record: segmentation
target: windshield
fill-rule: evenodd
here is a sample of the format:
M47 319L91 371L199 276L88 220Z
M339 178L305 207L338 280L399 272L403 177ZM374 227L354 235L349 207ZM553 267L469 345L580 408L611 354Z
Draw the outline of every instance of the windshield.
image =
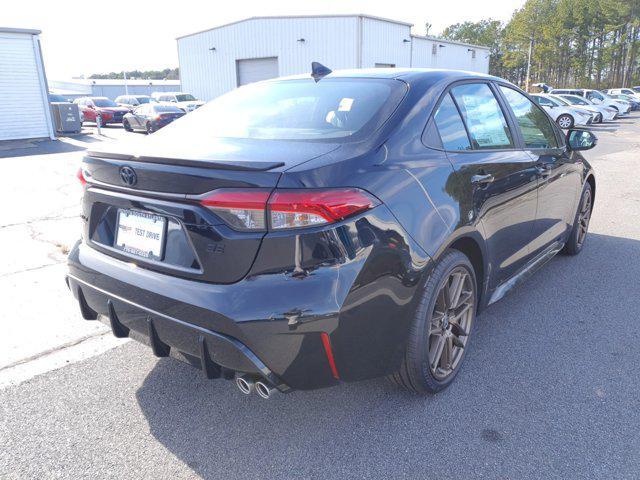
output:
M366 132L378 126L389 116L406 91L404 84L394 79L326 79L317 83L311 79L256 83L239 88L218 98L186 116L182 120L158 132L165 135L217 137L274 140L314 140L339 139L353 136L362 130Z
M197 100L193 95L189 94L179 94L175 96L178 102L191 101L195 101Z
M562 97L556 96L557 97L552 97L551 100L556 102L557 105L571 105L571 103Z
M117 107L118 105L114 102L112 100L106 99L95 98L93 99L92 99L94 104L98 107Z
M561 106L562 104L556 98L550 97L543 97L541 98L545 98L551 103L555 106Z
M68 103L68 100L63 97L64 96L53 94L49 94L49 101L52 102L63 102Z
M562 97L568 100L571 104L578 105L590 105L590 103L586 100L580 97L571 95L563 95Z
M139 104L145 104L153 102L155 102L155 100L153 100L149 97L146 97L143 96L139 97L135 97Z

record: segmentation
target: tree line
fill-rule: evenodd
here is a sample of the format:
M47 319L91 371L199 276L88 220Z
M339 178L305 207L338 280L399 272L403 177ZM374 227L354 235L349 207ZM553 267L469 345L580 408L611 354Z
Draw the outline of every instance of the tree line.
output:
M162 70L148 70L144 71L136 70L126 72L127 79L171 80L179 80L179 68L167 68ZM105 74L93 74L88 77L91 79L124 79L124 72L112 72Z
M489 70L491 74L505 78L521 86L525 85L529 53L531 50L530 84L543 82L554 87L594 88L598 89L640 85L640 0L527 0L523 7L514 12L511 19L506 23L491 19L474 22L466 22L450 25L441 33L444 38L489 46L491 50Z

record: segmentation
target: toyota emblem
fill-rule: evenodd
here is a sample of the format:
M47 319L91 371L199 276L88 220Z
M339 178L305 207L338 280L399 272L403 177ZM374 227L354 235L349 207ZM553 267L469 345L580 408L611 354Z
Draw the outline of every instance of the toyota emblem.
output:
M137 175L132 167L126 166L122 166L119 171L120 176L124 184L130 187L134 186L137 182Z

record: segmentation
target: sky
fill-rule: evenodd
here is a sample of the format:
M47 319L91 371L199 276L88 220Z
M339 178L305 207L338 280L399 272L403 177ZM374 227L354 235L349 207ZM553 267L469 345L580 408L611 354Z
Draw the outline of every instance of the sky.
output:
M10 2L1 9L0 26L42 30L41 41L48 79L62 80L83 75L116 71L172 68L178 66L176 37L253 16L336 14L362 13L414 23L413 34L425 34L425 22L433 24L429 34L438 34L447 26L454 23L492 18L507 21L515 10L523 5L526 0L403 0L399 1L379 0L254 0L208 1L182 0L165 1L131 0L19 0Z

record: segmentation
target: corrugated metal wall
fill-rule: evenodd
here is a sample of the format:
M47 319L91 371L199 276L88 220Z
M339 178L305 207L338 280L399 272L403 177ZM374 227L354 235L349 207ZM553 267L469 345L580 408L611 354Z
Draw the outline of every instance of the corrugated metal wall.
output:
M39 53L38 38L31 34L0 32L0 140L46 137L52 137L53 133L46 90L42 63Z
M437 68L463 70L484 73L488 73L489 54L489 50L444 41L436 39L419 37L413 37L412 62L412 67L419 68ZM475 50L475 59L473 53Z
M385 64L391 64L397 67L410 67L411 52L410 33L410 26L364 17L362 20L362 68L371 68L376 66L376 63Z
M374 18L353 16L349 17L282 17L250 19L178 39L178 49L182 90L190 93L203 100L209 100L237 87L237 60L255 58L278 57L279 76L310 72L311 61L319 61L333 69L370 68L378 64L392 64L398 67L426 67L459 69L486 73L488 69L488 50L476 49L475 60L468 46L439 41L444 47L437 47L437 54L432 54L433 39L410 36L410 26Z
M150 95L154 92L172 92L181 91L181 85L128 85L127 89L129 95ZM91 85L91 96L104 96L113 100L118 96L126 94L124 85Z
M356 41L357 17L335 17L327 18L252 19L187 37L178 40L178 49L182 90L191 93L202 100L209 100L236 87L237 83L236 60L252 58L278 57L279 72L280 76L309 72L312 61L319 61L336 69L353 68L357 63L357 45ZM298 41L304 37L304 42Z

